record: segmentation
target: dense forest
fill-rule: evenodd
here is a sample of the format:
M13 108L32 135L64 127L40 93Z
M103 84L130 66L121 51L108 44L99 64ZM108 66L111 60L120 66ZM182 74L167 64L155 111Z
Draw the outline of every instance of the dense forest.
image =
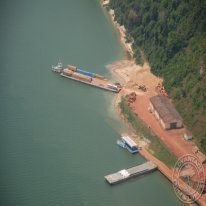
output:
M206 152L206 0L119 0L110 0L109 7L115 10L116 19L120 24L124 25L127 30L128 41L133 41L133 49L135 53L135 57L138 64L141 64L145 59L150 63L153 73L164 78L164 85L169 95L174 101L178 110L182 116L187 127L192 130L196 143L201 147L202 151Z

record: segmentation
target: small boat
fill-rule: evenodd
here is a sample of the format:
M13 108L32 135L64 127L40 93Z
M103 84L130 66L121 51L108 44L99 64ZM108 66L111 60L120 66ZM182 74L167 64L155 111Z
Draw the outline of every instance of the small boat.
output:
M120 140L117 140L117 145L118 145L123 148L127 147L126 146L124 142Z
M52 65L52 71L59 73L61 73L61 72L63 69L63 65L60 60L56 66Z
M128 136L123 136L122 135L121 140L117 140L117 143L120 147L125 148L131 153L133 154L138 152L138 147L136 143Z

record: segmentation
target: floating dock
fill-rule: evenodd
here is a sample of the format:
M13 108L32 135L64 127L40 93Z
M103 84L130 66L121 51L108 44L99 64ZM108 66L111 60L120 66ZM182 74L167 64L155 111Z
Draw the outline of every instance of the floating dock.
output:
M108 175L104 177L106 179L109 184L113 184L118 183L122 181L126 180L130 178L142 175L153 171L157 169L157 166L153 163L150 161L147 162L142 164L128 169L124 169L112 174Z

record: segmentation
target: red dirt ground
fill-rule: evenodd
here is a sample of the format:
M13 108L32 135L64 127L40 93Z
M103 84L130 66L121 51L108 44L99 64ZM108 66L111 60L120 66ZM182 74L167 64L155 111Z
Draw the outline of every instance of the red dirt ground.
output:
M154 164L158 165L158 169L162 174L168 178L168 180L172 182L173 171L169 168L166 165L156 158L151 154L144 148L143 147L140 151L140 154L148 160L152 161ZM202 195L198 200L198 203L202 206L206 206L206 194ZM185 183L183 181L179 180L179 184L180 188L186 188ZM190 205L192 206L192 204Z
M133 110L138 116L138 117L144 121L159 138L163 141L170 151L174 153L178 157L188 154L193 154L192 150L195 146L193 142L184 140L183 137L185 130L184 128L180 129L170 130L166 131L161 127L159 123L155 118L148 110L149 102L149 98L157 94L155 89L158 84L162 82L162 80L151 73L148 65L146 64L141 67L136 65L134 61L122 60L115 63L108 68L112 68L112 72L118 76L123 85L123 89L121 91L117 96L115 102L115 107L117 108L122 96L129 94L132 92L136 92L136 101L131 104L130 105ZM151 154L147 150L146 148L142 147L141 154L143 156L147 159L153 162L157 165L159 170L172 182L172 176L173 170L169 168L162 162L157 159ZM201 205L206 205L206 194L203 194L200 199ZM144 92L137 88L141 85L143 85L148 89ZM205 169L206 172L206 165L204 165Z
M153 92L152 94L148 90L147 94L141 96L137 96L137 98L135 102L131 104L131 106L136 114L138 114L139 118L143 120L152 130L158 137L160 137L169 149L171 151L178 157L179 157L186 154L192 154L192 149L195 145L191 142L183 140L183 137L185 130L184 128L180 129L167 130L162 129L161 125L159 123L155 118L153 114L148 111L149 101L149 97L153 96Z
M183 134L185 133L185 129L183 127L182 129L164 130L159 123L155 118L153 114L148 111L149 102L149 98L154 95L154 91L149 91L149 90L143 95L137 95L136 101L130 105L133 110L138 116L138 117L144 121L159 138L163 141L170 151L171 151L178 157L180 157L187 154L193 154L192 150L195 146L193 142L187 141L183 139ZM158 165L158 169L171 181L172 181L172 172L174 171L169 168L163 163L157 159L152 155L145 149L143 147L143 149L140 153L147 159L152 161L153 162ZM199 200L200 205L206 205L206 194L203 194ZM184 183L182 183L182 188L184 188ZM206 165L204 165L205 170L206 172Z

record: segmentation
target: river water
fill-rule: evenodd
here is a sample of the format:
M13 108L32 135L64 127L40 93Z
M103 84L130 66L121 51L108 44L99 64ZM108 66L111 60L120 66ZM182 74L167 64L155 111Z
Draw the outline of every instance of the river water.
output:
M56 64L59 58L65 64L73 64L84 69L108 76L111 74L106 70L105 65L123 57L123 50L118 39L118 35L105 11L101 7L98 0L18 0L0 1L0 72L0 136L1 140L0 169L0 205L6 206L116 206L137 205L141 206L160 205L182 205L175 196L169 182L158 172L144 176L113 186L108 185L104 179L105 175L146 161L138 155L132 155L116 146L116 141L119 136L116 130L122 127L111 105L114 94L75 82L61 77L50 71L51 64Z

